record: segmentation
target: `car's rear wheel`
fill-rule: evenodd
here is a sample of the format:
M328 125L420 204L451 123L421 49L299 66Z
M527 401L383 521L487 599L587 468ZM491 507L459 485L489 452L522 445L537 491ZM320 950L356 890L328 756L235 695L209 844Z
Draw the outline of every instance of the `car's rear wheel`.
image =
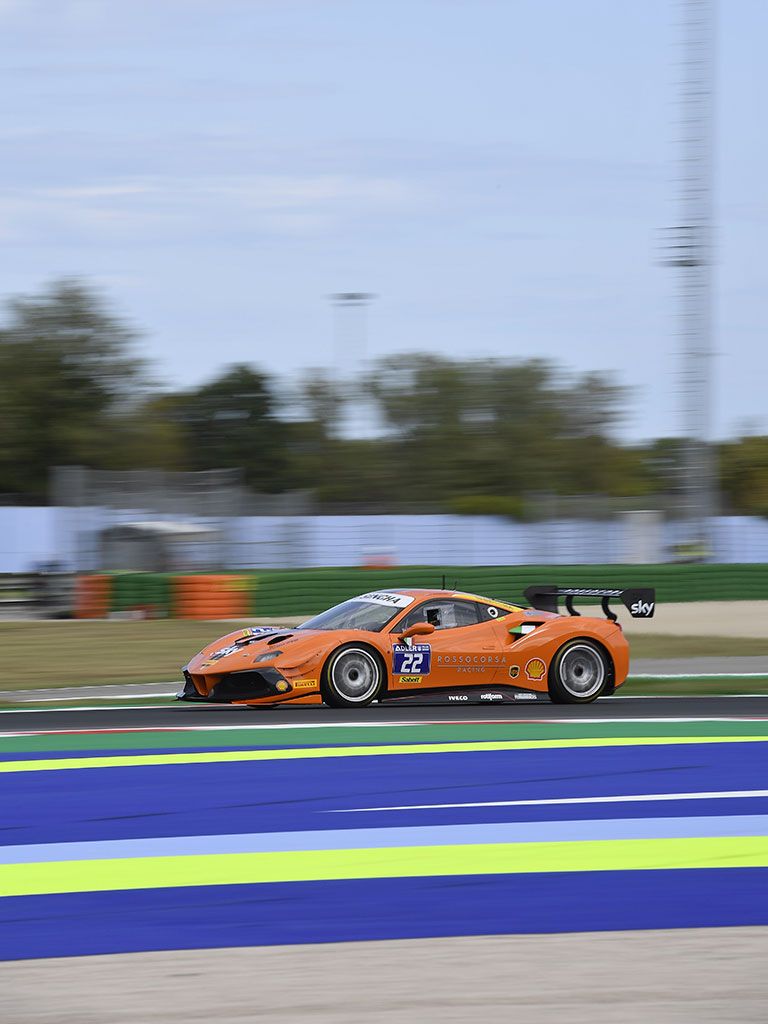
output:
M610 687L611 676L610 665L603 650L595 643L586 639L577 639L569 642L559 649L550 665L548 687L551 700L556 703L588 703L595 700Z
M355 644L347 644L333 652L328 660L324 669L322 684L322 693L325 703L334 707L359 707L368 705L375 699L381 689L383 681L383 669L379 658L370 648Z

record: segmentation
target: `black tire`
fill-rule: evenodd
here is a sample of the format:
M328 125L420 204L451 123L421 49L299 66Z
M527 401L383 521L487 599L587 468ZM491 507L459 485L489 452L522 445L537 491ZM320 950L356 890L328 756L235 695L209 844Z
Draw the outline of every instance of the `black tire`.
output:
M348 643L334 650L324 666L321 683L321 692L325 703L332 707L364 707L370 704L382 690L385 680L383 663L376 651L364 644Z
M551 702L576 704L591 703L604 693L611 691L613 676L610 660L603 649L591 640L580 638L569 641L558 650L550 665L548 677L548 688Z

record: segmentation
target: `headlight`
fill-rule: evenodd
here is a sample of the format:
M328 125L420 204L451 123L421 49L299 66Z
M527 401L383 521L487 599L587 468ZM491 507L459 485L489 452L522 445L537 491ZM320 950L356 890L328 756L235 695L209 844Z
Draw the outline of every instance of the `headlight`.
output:
M254 663L257 663L266 661L271 660L285 653L281 650L277 649L278 650L271 650L263 653L259 655L254 659Z

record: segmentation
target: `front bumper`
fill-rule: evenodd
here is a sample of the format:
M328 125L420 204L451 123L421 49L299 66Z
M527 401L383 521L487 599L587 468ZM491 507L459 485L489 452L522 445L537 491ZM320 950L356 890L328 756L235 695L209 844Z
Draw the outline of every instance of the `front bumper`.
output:
M291 685L279 671L273 668L267 668L259 671L238 672L222 676L207 695L200 694L189 672L184 670L184 688L175 696L178 700L194 702L215 703L229 703L264 699L285 698L291 690Z

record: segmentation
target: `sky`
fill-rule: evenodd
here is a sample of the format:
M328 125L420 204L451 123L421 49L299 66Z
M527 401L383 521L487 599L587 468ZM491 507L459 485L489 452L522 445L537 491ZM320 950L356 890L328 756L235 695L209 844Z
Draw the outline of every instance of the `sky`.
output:
M682 425L674 270L660 265L664 228L675 223L676 91L679 74L680 9L672 0L167 0L0 0L0 297L39 290L51 279L77 275L102 287L117 310L145 331L140 347L165 387L189 387L211 378L226 363L249 362L289 379L317 368L340 372L351 329L337 329L328 295L342 291L371 292L365 353L368 358L426 350L452 358L549 358L574 371L607 370L631 390L622 434L630 441L679 433ZM721 0L718 13L714 435L768 431L768 259L768 142L765 135L767 6L764 0Z

